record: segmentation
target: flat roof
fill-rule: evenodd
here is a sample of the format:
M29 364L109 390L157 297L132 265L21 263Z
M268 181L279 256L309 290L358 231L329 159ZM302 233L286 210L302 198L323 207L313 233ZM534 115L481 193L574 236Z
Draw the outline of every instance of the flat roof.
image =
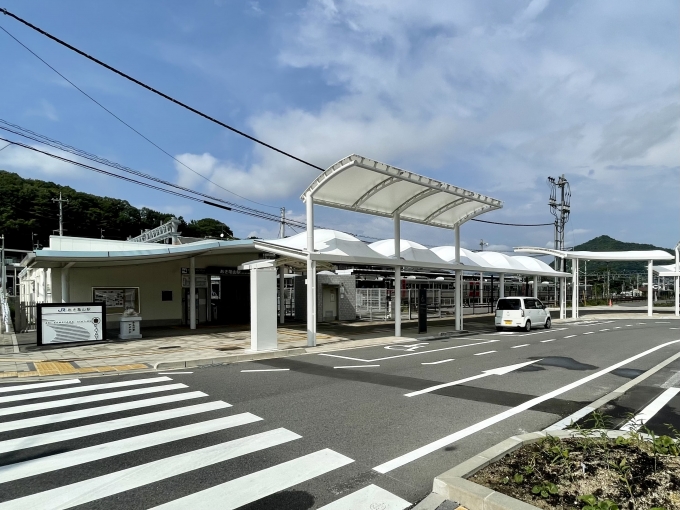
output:
M315 204L391 218L396 214L405 221L451 229L485 212L502 208L502 202L496 199L358 155L354 154L339 161L327 169L312 182L300 198L306 202L310 196Z

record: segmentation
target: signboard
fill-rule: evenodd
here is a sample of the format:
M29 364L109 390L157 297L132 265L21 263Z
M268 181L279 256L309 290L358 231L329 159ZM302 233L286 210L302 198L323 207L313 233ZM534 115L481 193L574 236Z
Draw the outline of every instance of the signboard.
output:
M195 277L195 288L208 288L208 275L201 275L197 274ZM190 276L182 274L182 288L190 288Z
M141 313L140 306L139 287L92 287L92 301L104 303L108 314L121 314L130 309L134 310L137 314Z
M37 345L44 345L102 341L106 339L106 304L99 302L94 303L37 303Z

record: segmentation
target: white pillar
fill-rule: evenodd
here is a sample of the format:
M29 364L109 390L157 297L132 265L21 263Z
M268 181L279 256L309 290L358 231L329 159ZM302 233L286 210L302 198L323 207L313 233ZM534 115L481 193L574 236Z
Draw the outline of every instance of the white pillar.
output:
M190 329L196 329L196 302L195 269L195 257L190 257L190 279L189 302L190 324Z
M647 286L648 290L648 316L652 317L653 313L653 268L652 270L653 265L653 261L651 259L648 263L648 282Z
M285 321L285 266L281 265L283 266L279 266L279 301L280 305L279 318L279 323L284 325Z
M393 303L393 309L395 333L396 338L401 336L401 266L397 265L395 268L395 279L394 283L395 289ZM395 213L393 218L394 224L394 246L395 258L398 262L400 259L400 217L398 213Z
M483 302L484 284L484 275L481 271L480 273L479 290L479 300L480 306Z
M74 265L74 261L66 264L61 270L61 302L66 303L70 301L70 283L69 272L70 268Z
M306 200L307 241L307 345L311 347L316 345L316 287L315 283L316 279L316 262L312 260L311 256L314 251L314 229L313 206L313 199L311 195L307 195Z
M559 297L560 303L560 319L566 319L566 278L562 277L560 279L560 293Z
M455 272L455 330L459 331L463 330L462 289L462 271L458 269ZM456 224L455 231L455 263L460 265L460 226Z
M680 288L679 290L680 282L680 277L676 276L674 281L675 283L674 287L675 295L675 315L680 317ZM680 243L676 244L675 253L676 257L675 270L676 272L680 272Z
M251 350L260 351L277 349L276 301L276 267L250 269L251 332Z
M574 258L572 261L572 318L577 318L578 316L578 263L578 259Z
M504 298L505 296L505 275L506 274L502 273L499 276L499 298Z
M533 296L534 298L538 298L538 294L539 278L538 276L534 276L533 283Z

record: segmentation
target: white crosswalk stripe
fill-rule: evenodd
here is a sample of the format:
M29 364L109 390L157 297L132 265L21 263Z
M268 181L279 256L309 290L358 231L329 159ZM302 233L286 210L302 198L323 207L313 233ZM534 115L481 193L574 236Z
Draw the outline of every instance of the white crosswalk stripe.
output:
M218 400L195 402L210 397L201 391L183 391L189 386L179 383L145 386L149 384L172 382L170 377L151 377L102 384L83 384L79 379L72 379L0 388L0 393L12 393L0 399L0 449L11 461L0 467L0 509L65 509L114 496L125 498L124 493L135 489L151 498L148 507L166 500L156 487L172 477L190 477L198 469L210 469L218 484L207 489L190 491L192 484L181 484L181 478L173 478L177 498L156 507L165 509L206 508L234 509L306 482L354 463L353 459L330 449L294 453L285 461L286 452L299 451L300 435L282 427L259 432L251 427L267 427L267 423L259 416L233 408L231 404ZM407 501L372 483L323 507L327 510L364 509L402 510L411 506ZM231 464L228 470L216 465L274 447L278 449L276 465L271 462L255 472L247 472L248 462L242 463L248 474L240 476L241 464ZM40 415L2 421L4 417L31 412ZM60 412L50 410L76 405L94 407ZM122 398L129 401L104 405L99 402ZM90 463L97 463L98 468L88 476ZM140 463L146 454L155 460ZM144 387L107 391L137 385ZM70 395L87 392L93 394L74 396ZM108 417L116 413L124 413L119 417ZM155 406L166 406L157 410L149 409ZM152 396L166 391L168 395ZM231 437L222 437L230 430ZM52 387L78 385L66 388Z

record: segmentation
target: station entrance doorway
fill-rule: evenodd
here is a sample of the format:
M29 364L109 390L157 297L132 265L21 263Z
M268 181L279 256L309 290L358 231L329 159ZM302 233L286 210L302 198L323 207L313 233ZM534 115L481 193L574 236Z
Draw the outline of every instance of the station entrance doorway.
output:
M209 267L203 268L196 268L196 312L197 326L204 325L225 325L250 324L250 272L246 270L240 270L235 267ZM183 324L189 324L189 268L182 268L183 306Z

